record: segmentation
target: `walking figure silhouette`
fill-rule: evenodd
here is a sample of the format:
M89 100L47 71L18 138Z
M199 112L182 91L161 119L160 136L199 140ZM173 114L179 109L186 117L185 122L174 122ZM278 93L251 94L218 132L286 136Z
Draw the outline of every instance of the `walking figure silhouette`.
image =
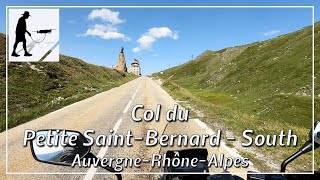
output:
M25 11L23 15L22 13L22 17L19 18L16 28L16 37L15 42L13 47L13 51L11 55L15 57L19 57L20 55L19 56L16 52L17 45L21 42L23 43L23 48L25 52L24 56L31 56L33 55L27 52L26 43L25 33L27 33L31 38L31 36L30 32L27 31L26 22L26 18L27 20L30 16L29 12L27 11Z

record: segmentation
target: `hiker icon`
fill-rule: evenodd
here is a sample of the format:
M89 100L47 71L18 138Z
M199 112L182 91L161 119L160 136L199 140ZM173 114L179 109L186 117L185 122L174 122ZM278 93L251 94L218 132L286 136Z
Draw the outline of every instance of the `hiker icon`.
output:
M19 19L17 24L15 33L16 35L15 42L13 47L13 51L11 55L15 57L19 57L20 55L16 53L16 49L19 43L22 42L23 44L23 48L25 53L24 56L32 56L32 54L28 53L27 48L25 34L26 32L31 38L31 33L27 30L26 21L30 16L30 13L27 11L25 11Z
M9 56L8 58L9 62L59 62L59 47L59 9L55 8L34 8L30 9L8 8L8 19L7 24L9 37L7 43L7 48Z

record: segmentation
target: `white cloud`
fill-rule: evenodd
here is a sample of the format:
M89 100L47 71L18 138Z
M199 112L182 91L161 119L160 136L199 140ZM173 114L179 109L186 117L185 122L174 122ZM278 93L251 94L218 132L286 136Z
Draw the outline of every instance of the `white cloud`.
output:
M141 48L146 49L152 46L152 45L156 40L157 39L151 36L142 36L142 37L137 40L137 41L139 44Z
M120 13L116 11L112 11L108 9L95 9L97 10L92 10L90 14L88 15L88 19L91 20L101 19L102 21L107 22L114 24L119 24L124 22L124 20L120 19L119 16Z
M95 23L94 28L103 30L104 31L117 31L117 28L115 26L108 24L96 24Z
M120 13L115 11L112 11L108 9L95 9L97 10L92 10L88 16L88 19L92 21L99 19L103 21L103 24L97 24L97 23L88 28L86 32L80 35L81 36L96 36L101 38L105 40L115 39L119 39L124 40L129 42L130 38L124 34L119 32L118 29L119 24L123 23L125 21L119 18Z
M272 36L281 32L278 30L272 30L270 31L269 31L265 33L264 32L264 36Z
M172 39L176 39L178 38L178 34L176 32L174 33L170 28L166 27L156 27L149 29L147 33L145 33L146 36L150 36L156 38L171 37Z
M132 49L132 51L136 53L141 51L142 50L150 49L155 42L159 39L168 37L174 40L178 39L178 33L171 30L170 28L166 27L154 27L152 28L151 28L138 39L137 41L139 44L139 46Z
M136 53L142 50L138 47L136 47L131 50L135 53Z
M87 30L82 36L96 36L101 38L105 40L116 39L121 39L126 41L130 40L130 38L123 34L119 32L118 31L116 27L108 25L96 24L95 25Z

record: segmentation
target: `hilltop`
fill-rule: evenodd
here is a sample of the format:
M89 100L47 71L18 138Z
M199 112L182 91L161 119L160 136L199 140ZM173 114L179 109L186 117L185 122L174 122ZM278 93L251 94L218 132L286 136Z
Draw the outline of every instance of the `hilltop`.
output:
M31 63L9 63L8 72L8 112L9 110L8 124L9 128L13 127L60 108L72 103L110 89L136 78L136 76L126 73L122 73L112 69L87 63L82 60L68 56L60 55L60 61L47 63L43 62ZM5 35L0 33L0 65L1 75L0 80L1 84L0 88L1 92L1 131L5 130L5 42Z
M300 30L268 40L245 45L227 48L217 51L207 50L196 58L183 64L152 75L153 77L161 79L163 87L178 100L185 102L186 106L202 111L205 116L200 118L215 128L223 128L241 137L242 130L253 129L258 134L275 134L283 130L293 129L295 133L299 135L299 146L307 139L307 135L312 125L312 27L307 27ZM253 152L244 151L240 152L259 162L258 154L269 156L265 153L272 151L276 156L271 159L278 164L280 160L285 158L298 148L276 149L258 148ZM315 30L315 109L319 109L320 97L320 89L318 85L320 81L318 39L320 39L320 23L315 23ZM295 164L291 170L310 170L312 161L310 156L301 157ZM268 171L277 169L261 160L261 164L257 163L260 169ZM320 119L320 111L315 111L316 117ZM305 167L298 167L298 163L303 163ZM236 142L229 146L237 146Z

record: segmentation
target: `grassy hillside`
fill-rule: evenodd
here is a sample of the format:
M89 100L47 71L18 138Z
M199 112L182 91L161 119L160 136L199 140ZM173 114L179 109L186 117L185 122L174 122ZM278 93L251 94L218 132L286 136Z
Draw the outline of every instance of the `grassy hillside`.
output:
M120 85L137 77L133 75L121 73L115 70L100 66L93 65L78 59L62 55L61 54L59 63L53 62L48 63L43 62L39 63L9 63L8 72L8 108L9 112L8 123L9 128L16 126L22 123L26 122L67 105ZM0 64L1 72L1 88L1 131L5 130L5 43L5 37L2 33L0 36L0 56L1 60Z
M4 35L0 33L0 97L0 121L1 119L0 128L2 132L2 129L5 129L5 104L6 106L5 99L5 78L6 74L5 67L5 60L6 48L6 44L5 35Z
M206 51L195 59L182 65L165 70L163 74L157 73L152 76L162 79L164 88L176 98L185 101L190 105L194 105L206 115L202 120L213 126L217 125L233 132L241 139L243 130L253 129L256 134L279 134L280 130L292 130L299 138L299 146L307 139L307 135L312 124L312 30L310 26L295 32L280 36L270 40L251 44L223 49L219 51ZM297 149L297 147L283 148L285 147L265 148L255 148L255 152L242 150L242 154L252 159L260 170L276 172L282 160ZM320 84L319 53L320 26L319 22L315 26L315 78L315 103L316 117L320 118L319 106L320 102L320 87L316 84ZM291 171L311 170L311 154L299 158L291 167ZM270 159L278 165L276 167L266 165L264 157ZM258 158L256 152L262 154L264 158ZM320 158L316 158L319 166ZM270 152L276 156L269 156ZM229 146L237 146L235 143Z

